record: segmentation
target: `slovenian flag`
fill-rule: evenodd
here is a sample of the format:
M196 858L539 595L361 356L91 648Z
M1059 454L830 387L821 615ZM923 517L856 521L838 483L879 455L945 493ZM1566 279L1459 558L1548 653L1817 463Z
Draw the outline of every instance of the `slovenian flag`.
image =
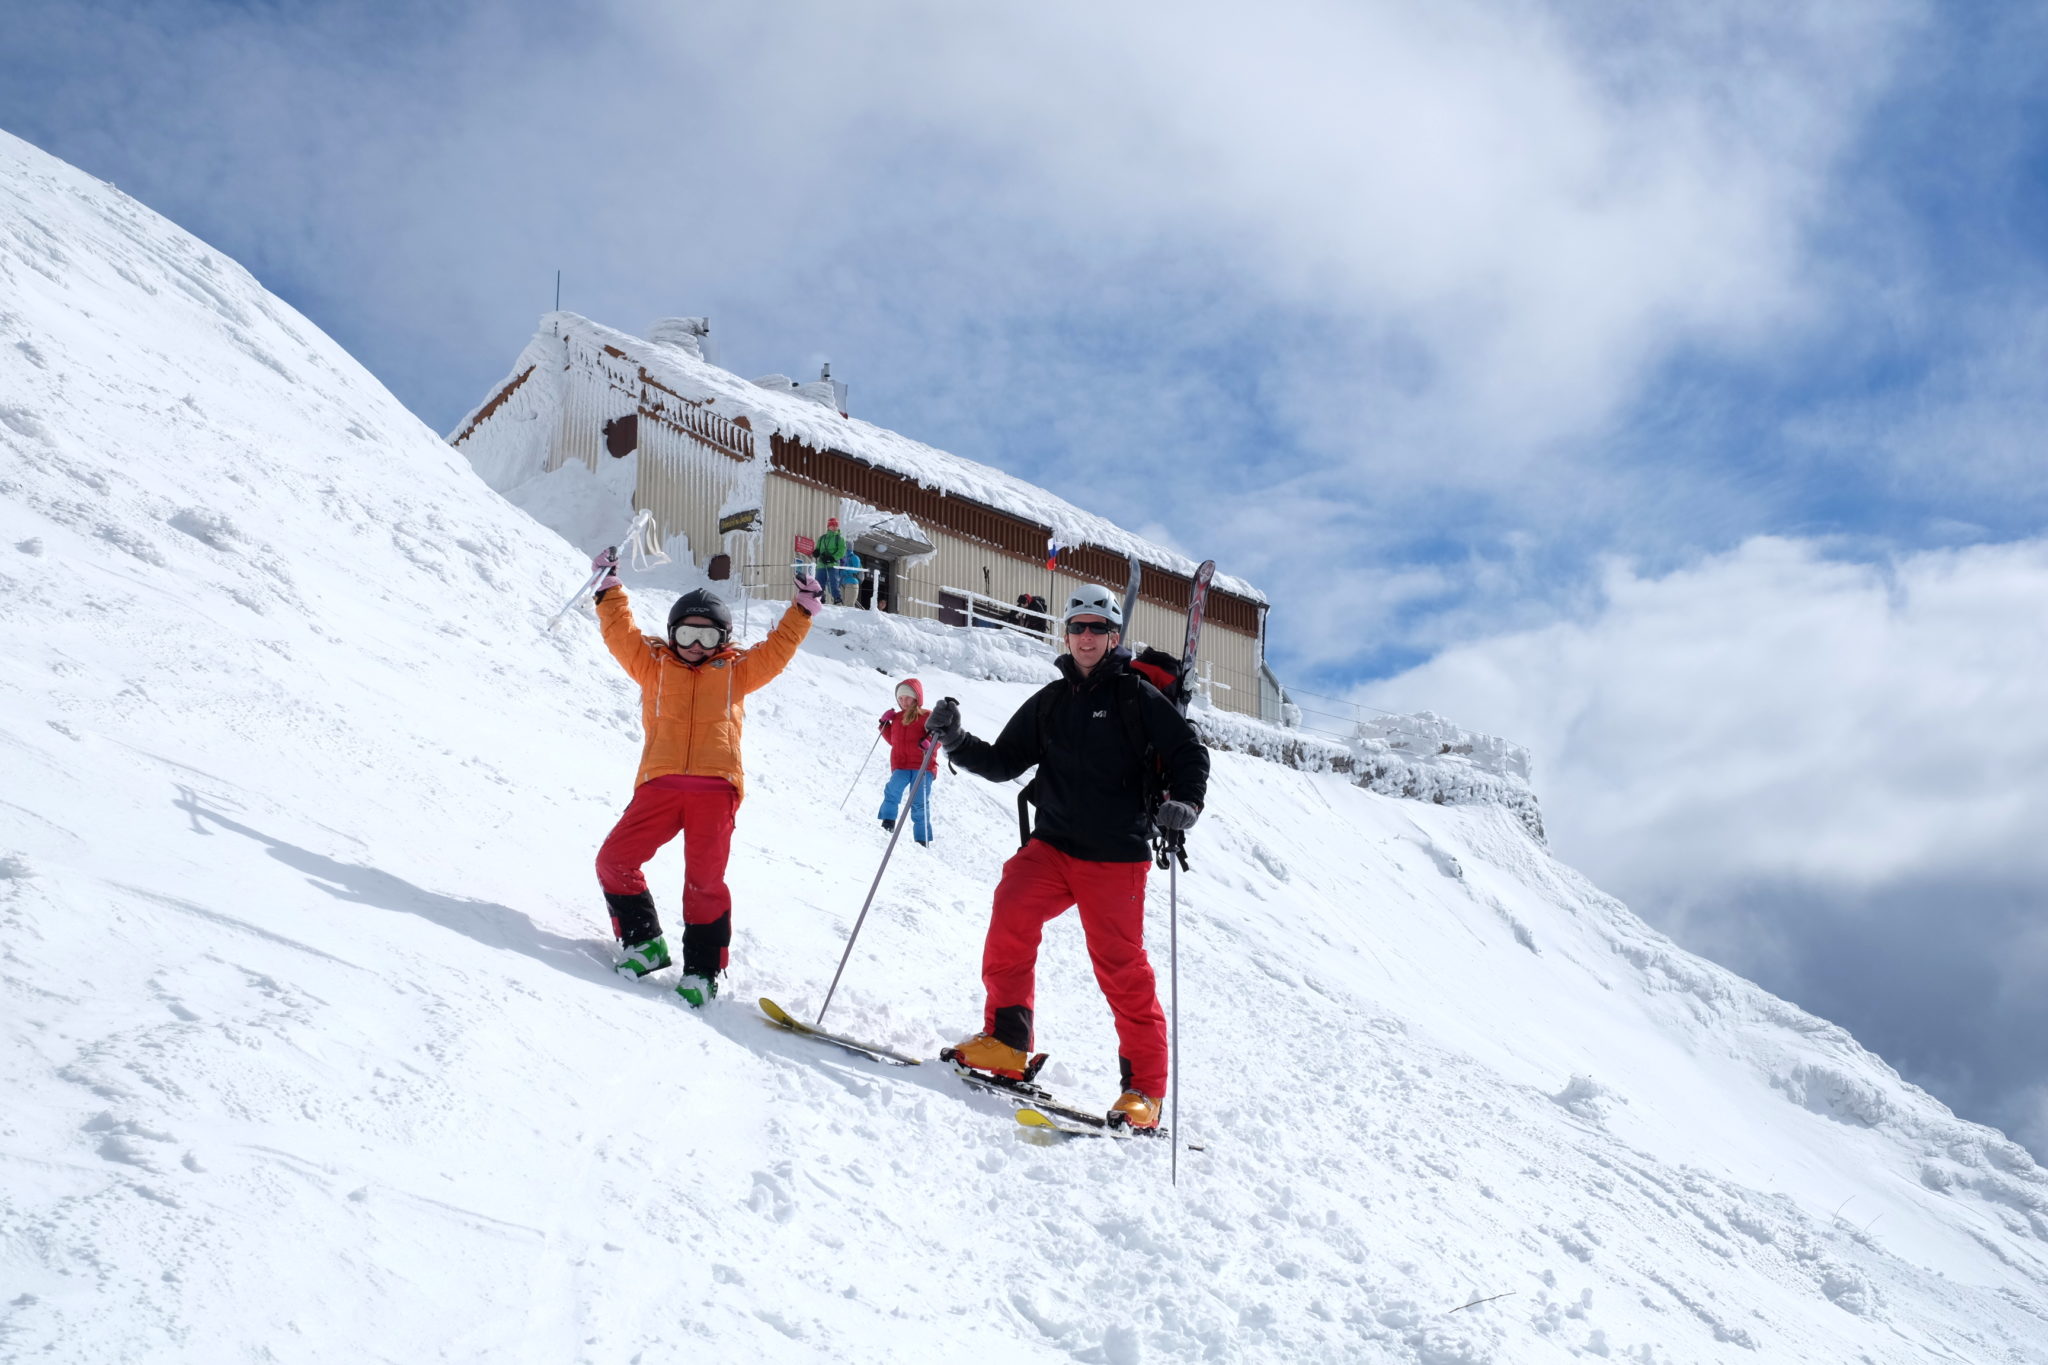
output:
M1055 569L1057 556L1064 547L1056 538L1049 538L1047 547L1046 566L1049 571Z

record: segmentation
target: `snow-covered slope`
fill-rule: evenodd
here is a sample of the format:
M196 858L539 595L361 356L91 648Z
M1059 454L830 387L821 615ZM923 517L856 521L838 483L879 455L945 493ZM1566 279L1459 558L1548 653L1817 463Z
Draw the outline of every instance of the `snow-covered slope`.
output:
M823 634L750 710L750 790L734 851L736 997L698 1015L612 975L590 857L625 798L637 751L637 703L586 621L549 636L538 625L582 575L583 555L498 499L348 357L229 262L108 188L0 134L0 1223L0 1359L45 1361L1362 1360L1457 1365L1559 1361L2048 1361L2048 1181L2016 1145L1952 1117L1837 1030L1676 949L1546 854L1507 809L1407 802L1240 754L1224 754L1182 891L1180 968L1184 1153L1172 1188L1164 1145L1039 1144L935 1067L890 1071L770 1030L742 1001L759 992L815 1008L882 847L872 767L839 812L891 680L918 640ZM944 777L936 846L900 849L833 1008L833 1024L926 1054L978 1020L976 966L989 889L1014 837L1010 790ZM1070 919L1048 933L1039 1012L1056 1088L1099 1105L1115 1090L1111 1027ZM924 680L992 729L1030 684L932 669ZM652 869L665 906L680 888L673 848Z

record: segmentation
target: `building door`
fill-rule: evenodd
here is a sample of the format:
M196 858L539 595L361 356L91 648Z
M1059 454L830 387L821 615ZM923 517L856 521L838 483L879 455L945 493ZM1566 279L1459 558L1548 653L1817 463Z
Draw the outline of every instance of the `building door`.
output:
M851 537L852 548L861 555L863 564L878 571L868 577L873 583L872 589L864 587L864 593L871 592L874 609L894 613L903 613L905 606L903 594L907 586L898 570L903 556L929 555L934 550L928 539L907 517L885 515L863 506L859 511L868 528Z
M897 610L895 561L872 556L863 556L864 567L874 572L862 575L859 592L859 604L860 608L891 612Z

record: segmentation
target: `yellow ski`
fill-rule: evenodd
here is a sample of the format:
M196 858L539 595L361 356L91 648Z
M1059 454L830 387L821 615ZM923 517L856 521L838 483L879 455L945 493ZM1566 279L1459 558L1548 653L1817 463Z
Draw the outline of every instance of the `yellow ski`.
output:
M905 1055L877 1045L867 1043L813 1027L795 1018L771 999L762 996L757 1003L770 1023L796 1035L834 1044L848 1051L876 1060L904 1066L921 1065L922 1059Z

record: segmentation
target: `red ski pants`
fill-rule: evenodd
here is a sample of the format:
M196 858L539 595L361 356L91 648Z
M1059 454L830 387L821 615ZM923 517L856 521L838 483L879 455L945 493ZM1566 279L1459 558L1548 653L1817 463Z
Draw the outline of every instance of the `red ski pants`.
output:
M1114 1014L1126 1086L1156 1098L1165 1095L1168 1077L1168 1034L1153 972L1143 945L1147 863L1096 862L1073 858L1035 839L1008 860L995 893L982 970L987 996L984 1031L1030 1051L1035 988L1035 964L1044 925L1074 906L1079 915L1096 978Z
M693 956L716 954L716 969L727 966L731 897L725 878L739 797L731 784L714 778L662 777L638 786L628 807L599 850L596 866L601 886L608 896L648 896L643 865L680 832L685 837L684 936L686 952L694 946L705 951Z

